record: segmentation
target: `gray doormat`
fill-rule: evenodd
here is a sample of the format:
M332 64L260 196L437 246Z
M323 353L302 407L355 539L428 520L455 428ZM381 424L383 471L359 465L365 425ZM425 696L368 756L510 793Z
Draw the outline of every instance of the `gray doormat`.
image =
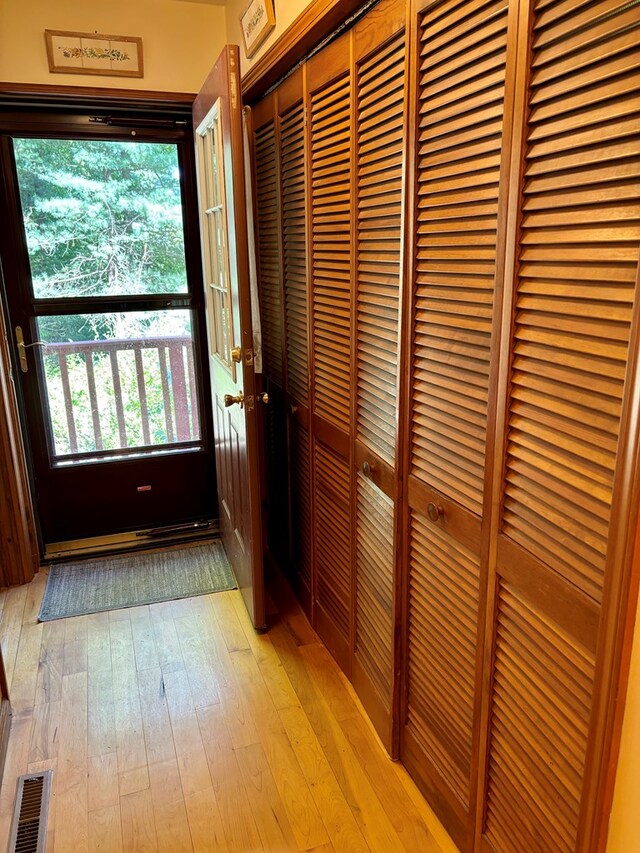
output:
M54 564L50 566L46 587L39 615L39 621L50 621L62 618L188 597L236 588L236 582L221 541L216 540L207 544L149 552L141 552L115 557L85 560L80 562Z

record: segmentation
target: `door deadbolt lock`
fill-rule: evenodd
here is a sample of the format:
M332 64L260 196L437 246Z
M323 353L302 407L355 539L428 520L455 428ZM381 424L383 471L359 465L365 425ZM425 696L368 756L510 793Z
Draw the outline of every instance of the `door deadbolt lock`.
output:
M244 395L242 391L239 394L235 396L227 394L224 395L224 403L225 407L229 407L237 403L242 409L244 405Z
M236 346L231 349L231 355L233 363L240 363L242 359L242 354L241 347Z

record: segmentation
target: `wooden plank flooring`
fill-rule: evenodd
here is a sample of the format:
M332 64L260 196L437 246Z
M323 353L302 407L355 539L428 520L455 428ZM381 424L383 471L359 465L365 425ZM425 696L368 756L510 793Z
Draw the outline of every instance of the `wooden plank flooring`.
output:
M14 716L0 803L0 850L6 850L18 774L52 767L54 778L48 828L48 853L180 851L385 851L452 851L456 850L400 764L389 761L349 685L283 585L278 588L279 610L268 632L257 635L250 626L239 592L235 591L39 624L36 619L47 574L43 570L30 585L0 591L0 639L10 687Z

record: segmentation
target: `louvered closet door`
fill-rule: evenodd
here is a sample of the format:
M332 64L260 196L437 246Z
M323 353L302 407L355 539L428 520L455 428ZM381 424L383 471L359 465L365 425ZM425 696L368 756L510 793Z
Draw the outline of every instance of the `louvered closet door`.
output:
M307 613L311 617L312 553L312 527L311 450L309 424L310 407L309 376L309 310L308 279L306 170L307 166L303 66L287 78L278 88L276 93L279 122L280 195L281 199L284 316L285 322L284 352L286 371L286 393L290 462L290 516L292 577L298 595Z
M476 712L482 516L495 276L509 16L506 0L423 3L417 11L417 86L415 158L416 175L414 272L410 345L411 369L409 411L407 556L408 560L407 623L405 640L406 690L401 747L402 758L459 847L468 848L472 835L471 788Z
M278 130L275 94L270 94L251 111L254 134L254 165L256 250L262 334L263 368L263 385L268 394L268 404L257 403L262 409L264 426L267 499L267 534L269 551L285 567L289 567L289 513L287 433L284 395L285 371L283 352L283 272Z
M355 377L353 399L355 418L355 464L353 492L356 558L355 563L355 617L352 679L355 687L387 748L392 749L392 709L394 674L395 531L396 464L402 222L404 144L405 48L404 28L406 11L404 0L383 0L353 30L355 65L355 263Z
M625 375L640 242L640 4L608 1L571 3L543 1L532 4L532 58L524 150L524 166L514 301L514 327L510 343L511 381L507 402L504 492L498 548L495 636L484 829L486 843L499 851L570 851L590 848L591 802L585 786L595 740L594 693L607 660L597 657L598 629L618 614L601 610L621 571L619 540L624 542L623 478L616 474L621 444L621 411L625 403Z
M351 186L351 87L349 33L330 45L308 62L307 73L310 168L310 233L312 346L311 363L313 405L312 414L314 486L314 626L345 672L350 675L352 619L352 533L350 480L351 468L350 449L352 429L352 386L353 364L351 345L352 304L351 300L352 228Z

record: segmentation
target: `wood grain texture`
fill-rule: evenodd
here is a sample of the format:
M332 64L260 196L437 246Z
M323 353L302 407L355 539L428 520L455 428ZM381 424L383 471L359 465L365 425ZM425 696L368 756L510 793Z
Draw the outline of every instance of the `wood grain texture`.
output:
M397 407L400 269L404 132L404 90L405 86L404 35L402 31L390 41L377 47L358 65L355 89L357 162L356 185L357 228L356 305L356 350L357 354L356 437L391 466L395 463Z
M351 541L352 531L350 507L350 481L348 465L328 447L316 440L314 446L315 486L315 522L314 526L315 578L315 601L329 618L344 641L349 641L351 628Z
M285 308L287 390L295 402L308 406L309 395L308 320L307 245L305 203L305 144L304 135L305 115L304 104L300 99L280 115L280 140L282 219L282 246L284 261L283 277Z
M482 507L494 281L507 35L507 5L500 0L486 3L440 4L426 11L420 20L420 74L418 86L417 177L414 313L411 473L478 515Z
M516 849L574 851L576 847L594 671L594 656L505 584L499 596L495 667L492 695L492 736L487 797L486 835L496 850L508 849L515 844Z
M4 317L0 311L0 493L4 497L0 502L0 582L4 585L18 584L30 581L39 568L39 557L33 509L28 477L8 344L8 333Z
M337 56L336 71L326 82L310 91L311 174L310 200L311 204L312 298L314 360L312 378L314 394L314 413L348 434L351 422L351 272L351 116L351 80L348 64L348 42L341 41L335 45L344 47ZM325 77L328 71L324 65L320 70ZM309 86L313 87L313 79L310 74Z
M632 309L634 300L640 237L637 164L640 156L640 141L629 134L640 118L637 96L640 91L637 50L620 55L610 42L624 26L640 31L639 15L620 5L595 4L574 19L541 7L535 17L520 242L520 270L517 282L506 487L503 515L503 533L530 551L570 583L596 600L601 601ZM603 102L617 105L607 115L604 127Z
M260 303L260 313L263 341L263 371L270 380L283 387L282 281L282 272L280 258L280 248L282 241L280 230L280 203L278 181L278 166L276 152L276 132L275 123L272 119L265 124L257 128L254 133L256 195L255 206L256 211L257 257Z
M388 760L344 679L287 591L281 578L273 591L282 608L267 634L254 633L239 591L62 621L62 643L47 642L47 656L75 662L76 672L63 676L61 699L23 707L14 720L0 800L0 846L7 843L17 774L46 765L55 767L47 851L213 851L333 849L337 851L412 850L410 842L419 837L428 851L454 851L404 771ZM32 656L26 634L34 625L43 588L38 578L17 597L0 590L1 631L13 658L24 661L24 672L35 684L40 655ZM105 696L138 713L117 714L117 742L90 739L91 720L102 714ZM118 770L135 762L141 732L147 783L131 792L118 791ZM211 678L218 691L203 708L202 685ZM430 824L442 840L436 843ZM84 642L87 654L77 651Z

